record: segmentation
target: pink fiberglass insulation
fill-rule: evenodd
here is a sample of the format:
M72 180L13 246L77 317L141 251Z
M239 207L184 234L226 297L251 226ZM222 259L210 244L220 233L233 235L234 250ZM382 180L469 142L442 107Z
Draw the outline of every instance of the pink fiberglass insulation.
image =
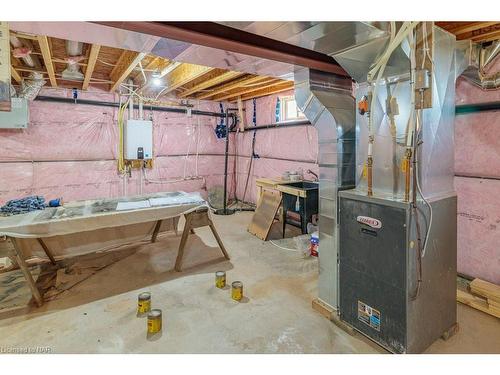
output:
M27 129L20 130L4 129L0 130L0 161L14 161L69 160L104 160L115 159L117 154L118 134L114 108L41 102L34 101L30 103L30 122Z
M493 111L489 112L475 113L456 116L455 121L455 174L462 175L481 177L500 177L500 139L497 135L500 124L500 117L498 112Z
M66 201L110 197L170 190L199 191L206 196L206 190L215 185L222 185L224 166L224 140L217 139L214 130L217 119L213 117L201 116L188 117L184 114L151 111L144 107L144 117L153 116L155 167L147 171L145 176L134 170L131 177L122 178L117 172L118 137L117 118L117 108L74 104L66 104L35 101L30 103L30 124L26 130L0 130L0 205L7 200L33 194L43 195L48 199L62 196ZM117 95L98 91L78 93L80 99L108 101L119 101ZM43 89L40 95L71 97L71 90L57 89ZM219 112L218 103L202 102L195 109ZM183 181L184 177L193 178Z
M280 177L286 171L296 171L301 170L305 172L310 169L317 174L319 168L317 164L318 144L316 129L312 126L288 127L284 124L280 128L255 131L255 152L260 158L254 158L247 183L247 179L252 153L252 143L254 132L250 130L238 134L231 138L230 154L237 154L236 173L236 198L255 203L256 195L255 179L264 177L269 178ZM278 97L293 95L293 91L289 91L256 99L256 125L267 125L276 123L276 104ZM253 100L244 101L246 120L246 127L253 127ZM313 179L314 175L306 174L305 179Z
M500 193L500 142L498 135L498 127L500 123L499 112L492 111L458 115L455 119L455 172L457 176L469 176L455 178L455 186L458 198L458 271L469 276L481 278L500 285L500 251L497 245L500 241L500 205L498 197ZM456 105L500 101L500 90L485 91L479 88L463 78L458 78L456 89ZM500 69L500 58L490 69ZM493 179L484 179L480 177L488 177Z
M455 177L455 186L458 196L458 271L464 274L480 278L500 285L500 253L498 245L500 241L500 201L498 197L500 193L500 181L472 178Z

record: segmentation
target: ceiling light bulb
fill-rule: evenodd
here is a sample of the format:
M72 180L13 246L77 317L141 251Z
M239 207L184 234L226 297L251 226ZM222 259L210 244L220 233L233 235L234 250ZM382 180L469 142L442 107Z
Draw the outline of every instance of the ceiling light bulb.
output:
M161 79L159 78L153 78L153 85L158 86L162 85L161 84Z

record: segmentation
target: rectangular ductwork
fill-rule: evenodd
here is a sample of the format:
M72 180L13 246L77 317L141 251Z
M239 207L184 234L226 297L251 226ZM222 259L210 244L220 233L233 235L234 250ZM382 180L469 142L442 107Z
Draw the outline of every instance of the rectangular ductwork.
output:
M337 251L338 247L337 222L337 192L342 189L348 189L355 187L355 155L356 131L355 101L351 93L351 79L305 68L300 68L295 73L295 97L297 104L308 119L317 128L319 145L319 165L320 169L319 184L319 222L320 242L319 265L320 269L319 280L319 298L333 308L337 308Z

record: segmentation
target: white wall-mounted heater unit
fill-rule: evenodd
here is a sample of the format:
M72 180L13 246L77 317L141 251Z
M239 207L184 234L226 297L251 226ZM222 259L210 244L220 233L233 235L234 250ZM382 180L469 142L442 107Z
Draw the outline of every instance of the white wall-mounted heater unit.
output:
M125 126L124 137L125 159L130 160L148 160L153 158L153 126L152 121L140 120L127 120Z

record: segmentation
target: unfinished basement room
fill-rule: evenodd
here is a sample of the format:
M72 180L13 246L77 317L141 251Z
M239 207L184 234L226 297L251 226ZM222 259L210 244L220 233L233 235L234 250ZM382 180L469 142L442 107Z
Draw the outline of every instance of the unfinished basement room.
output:
M291 10L295 16L242 14L212 5L208 14L183 6L170 15L166 3L137 4L122 3L119 13L82 13L81 20L61 14L60 19L25 20L24 10L3 15L0 24L0 354L50 358L52 354L489 354L492 374L500 366L500 21L480 20L500 15L478 7L484 14L472 21L423 8L416 12L401 9L399 14L346 14L347 19L336 19L333 9L302 14L300 7ZM60 7L87 7L91 4L62 2ZM299 356L305 363L314 363L312 356ZM238 366L254 356L242 356ZM293 21L296 17L320 21ZM356 367L356 356L347 356Z

